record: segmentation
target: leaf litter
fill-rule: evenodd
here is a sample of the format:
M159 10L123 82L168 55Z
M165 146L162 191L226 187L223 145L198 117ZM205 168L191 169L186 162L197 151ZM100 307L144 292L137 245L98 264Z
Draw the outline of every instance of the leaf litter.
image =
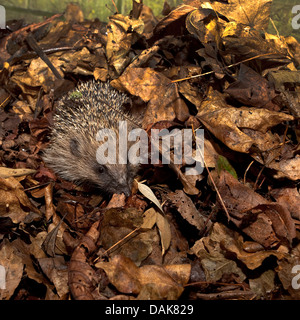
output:
M150 9L140 1L133 1L133 8L129 15L113 14L107 23L85 20L79 6L69 4L65 14L58 14L40 23L25 25L20 24L9 32L0 33L0 160L0 265L6 269L6 287L0 290L1 299L78 299L82 300L137 299L300 299L299 290L295 289L293 267L300 264L300 199L298 181L300 177L299 137L299 43L292 37L274 36L264 31L269 22L271 0L260 1L254 5L248 1L205 2L196 0L186 0L183 5L171 9L165 2L163 16L155 17ZM179 128L205 129L204 172L195 176L187 176L183 173L188 164L177 164L172 161L168 164L145 165L133 188L131 196L113 195L111 199L92 193L57 176L43 164L41 154L47 145L57 98L75 87L76 83L91 78L102 81L110 80L114 87L132 96L132 114L142 118L142 127L150 134L151 128L168 129Z

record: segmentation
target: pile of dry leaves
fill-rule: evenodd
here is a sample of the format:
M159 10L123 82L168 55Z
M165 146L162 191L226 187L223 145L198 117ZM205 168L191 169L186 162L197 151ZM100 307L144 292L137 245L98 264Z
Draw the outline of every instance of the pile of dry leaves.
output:
M151 9L134 0L130 16L116 14L111 16L107 25L99 21L85 21L79 8L69 4L66 14L54 16L44 22L25 26L20 20L10 24L10 30L2 31L0 42L0 158L0 270L6 272L0 293L1 299L190 299L300 299L300 288L295 278L300 259L300 197L297 186L300 176L299 142L300 138L299 116L300 46L294 38L276 36L263 32L269 22L270 0L257 1L235 0L206 2L198 0L188 0L178 8L171 8L165 3L162 20L153 16ZM41 155L48 143L55 101L78 83L91 78L110 82L114 87L131 95L133 102L132 112L143 116L143 129L199 128L205 130L205 169L201 175L185 176L182 170L184 165L145 165L129 199L115 194L110 201L98 194L90 193L56 176L44 166Z

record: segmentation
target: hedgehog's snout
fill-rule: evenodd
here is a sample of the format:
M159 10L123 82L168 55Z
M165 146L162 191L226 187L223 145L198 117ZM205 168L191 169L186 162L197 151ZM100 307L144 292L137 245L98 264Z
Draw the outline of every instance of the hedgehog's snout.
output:
M120 195L122 193L124 193L126 197L129 197L131 194L131 188L127 185L123 185L125 186L121 186L119 190Z

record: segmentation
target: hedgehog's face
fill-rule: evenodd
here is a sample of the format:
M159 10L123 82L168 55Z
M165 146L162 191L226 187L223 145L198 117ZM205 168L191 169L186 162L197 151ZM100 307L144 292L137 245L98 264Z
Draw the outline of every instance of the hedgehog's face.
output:
M108 165L102 165L96 162L93 169L96 174L94 177L94 183L103 191L110 194L117 193L123 193L127 196L131 195L132 177L131 170L130 166L122 164Z
M98 188L105 193L111 194L118 193L123 193L128 197L131 193L132 182L138 168L138 166L127 164L100 164L96 158L97 148L99 147L99 143L91 139L83 141L74 140L74 138L70 138L70 149L71 153L74 157L74 161L72 167L76 169L76 181L91 187L95 187Z

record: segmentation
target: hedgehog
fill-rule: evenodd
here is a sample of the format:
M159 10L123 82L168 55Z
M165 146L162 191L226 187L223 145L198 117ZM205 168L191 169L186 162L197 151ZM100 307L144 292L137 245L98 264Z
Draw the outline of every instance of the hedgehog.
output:
M139 125L125 110L125 106L130 103L130 99L127 95L116 90L107 82L105 83L93 80L79 83L73 91L66 94L58 101L55 112L54 119L54 123L50 137L50 142L42 157L46 165L52 169L57 175L64 179L91 189L97 189L102 193L106 194L123 193L128 197L131 193L131 189L133 180L139 168L139 164L125 163L110 163L102 164L97 157L97 151L102 142L97 140L97 135L100 130L106 128L112 129L116 134L118 140L119 121L127 121L129 130L140 127Z

